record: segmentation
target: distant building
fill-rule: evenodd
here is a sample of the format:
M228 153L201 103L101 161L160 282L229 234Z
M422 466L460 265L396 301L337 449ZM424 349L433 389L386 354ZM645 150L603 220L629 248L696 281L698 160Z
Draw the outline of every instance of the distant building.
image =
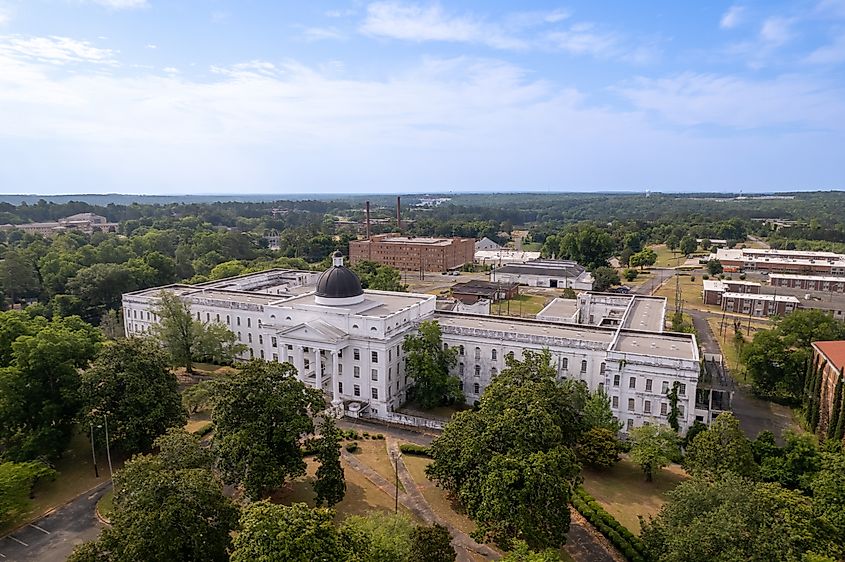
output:
M519 264L540 259L540 252L530 252L504 248L496 250L480 250L476 249L474 257L475 263L483 266L500 267L504 265L515 264Z
M465 304L472 304L480 300L487 300L493 302L511 299L518 295L518 285L514 283L496 282L480 280L471 280L464 283L458 283L451 288L451 296Z
M708 305L719 306L722 310L757 316L783 315L793 312L799 308L810 308L820 310L839 320L845 320L845 293L833 291L821 292L795 287L776 285L767 285L746 281L708 279L703 281L703 302ZM826 279L823 277L808 277L807 279Z
M845 293L845 277L814 276L783 274L771 274L769 277L769 284L774 287L785 287L822 292Z
M264 237L268 244L268 248L272 250L280 250L280 236L277 230L273 229L265 232Z
M116 232L118 228L118 223L112 223L108 222L107 218L93 213L79 213L56 221L24 223L15 225L9 224L0 225L0 230L12 230L16 229L28 233L49 237L61 232L72 231L82 232L88 234L95 232Z
M706 241L709 242L709 246L704 250L709 250L709 248L714 246L719 247L723 247L727 246L727 239L709 239L697 238L696 241L699 245Z
M812 343L813 356L811 365L813 370L821 374L819 419L818 430L822 435L826 433L833 414L834 400L835 388L838 382L845 377L845 341L819 341Z
M456 269L473 261L475 239L469 238L410 237L394 234L373 235L369 240L356 240L349 243L350 261L353 265L362 261L370 261L390 266L403 271L417 271L440 272Z
M592 290L593 284L593 277L585 268L573 261L557 260L534 260L530 262L509 264L495 269L491 272L491 281L508 282L531 286L555 288L572 288L578 290Z
M753 282L740 280L736 281L732 280L720 280L708 279L703 281L703 299L705 304L711 305L720 306L722 302L722 295L727 292L736 293L743 293L760 294L761 284Z
M795 311L800 307L800 301L795 296L767 294L757 294L724 292L722 296L721 310L758 317L783 316Z
M482 251L499 250L503 247L501 245L486 237L482 238L482 239L475 242L475 252Z
M716 252L710 255L710 259L718 259L722 265L725 271L756 271L768 273L784 273L808 275L845 276L845 255L831 252L819 252L796 250L755 249L750 248L732 249L719 248Z

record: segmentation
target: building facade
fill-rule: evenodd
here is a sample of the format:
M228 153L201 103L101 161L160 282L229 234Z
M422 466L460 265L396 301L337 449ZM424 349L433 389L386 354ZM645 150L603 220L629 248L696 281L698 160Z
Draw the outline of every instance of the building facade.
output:
M407 400L407 392L413 381L406 375L402 342L424 320L436 320L441 326L444 344L460 350L454 371L470 404L477 400L502 368L509 353L519 358L524 350L549 350L560 377L583 380L592 391L603 387L610 396L612 410L627 430L645 423L666 422L669 406L666 390L678 382L680 423L683 431L697 418L709 423L709 413L695 402L700 358L694 334L663 333L664 298L599 294L589 299L590 309L580 312L592 322L574 324L437 311L434 295L362 290L358 279L337 254L332 265L311 287L304 276L300 286L288 285L285 291L271 289L273 274L254 281L250 275L199 286L175 285L129 293L122 298L127 336L144 336L158 320L155 310L161 291L173 292L186 302L197 321L223 323L248 348L243 357L293 363L304 383L323 390L335 406L351 413L387 419Z
M507 282L530 286L556 288L570 288L587 291L592 290L593 284L593 276L576 262L564 260L543 260L539 259L522 263L512 263L493 269L490 275L490 280L494 282Z
M736 249L719 248L716 252L710 255L710 259L718 259L726 271L756 271L768 273L780 273L809 275L845 276L845 255L831 252L820 252L793 250L755 249L748 248Z
M726 292L722 296L721 307L724 311L759 317L781 316L789 314L800 307L800 302L796 297L783 295L738 293Z
M769 284L774 287L781 287L794 288L811 291L839 293L845 293L845 277L813 276L782 274L771 274L769 277Z
M349 245L350 261L353 265L362 261L370 261L390 266L403 271L416 271L441 272L459 268L466 264L473 262L475 250L475 240L471 238L452 238L410 237L391 234L373 235L370 239L351 241Z
M106 217L90 213L79 213L56 221L25 223L15 225L9 224L0 225L0 230L11 230L16 229L28 233L49 237L62 232L75 231L90 234L94 232L117 232L118 223L109 223Z
M845 377L845 341L819 341L811 343L813 352L812 363L812 370L821 374L819 417L818 431L822 435L826 434L833 415L833 409L839 405L834 403L835 390L837 383Z

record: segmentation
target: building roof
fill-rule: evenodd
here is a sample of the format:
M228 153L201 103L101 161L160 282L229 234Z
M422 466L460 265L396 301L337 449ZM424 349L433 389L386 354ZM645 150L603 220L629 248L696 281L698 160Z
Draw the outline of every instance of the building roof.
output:
M840 340L838 341L823 341L813 342L812 345L818 349L827 359L831 363L839 370L842 371L845 367L845 340Z
M769 275L769 279L786 279L807 280L838 283L845 282L845 277L827 276L800 275L796 274L789 274L773 273Z
M348 268L343 265L343 258L339 251L333 254L334 265L321 274L317 282L316 291L316 296L321 298L344 299L363 295L363 290L360 280L356 274Z
M508 264L496 269L496 273L524 275L533 275L557 277L567 277L574 278L579 276L585 272L585 268L573 261L555 260L535 260L529 262L514 264Z
M723 294L723 298L733 298L746 299L781 302L787 302L799 304L799 299L793 296L756 293L747 293L725 292Z
M566 299L558 297L555 298L549 303L536 315L538 319L557 318L572 318L577 314L579 309L577 299Z

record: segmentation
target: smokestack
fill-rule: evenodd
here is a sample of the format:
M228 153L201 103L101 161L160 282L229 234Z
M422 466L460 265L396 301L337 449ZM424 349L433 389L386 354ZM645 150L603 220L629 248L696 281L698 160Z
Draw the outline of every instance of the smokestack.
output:
M371 236L370 225L370 202L366 200L365 208L365 212L366 234L366 240L370 240Z
M396 211L397 229L401 232L402 225L401 222L401 196L397 196L396 207Z

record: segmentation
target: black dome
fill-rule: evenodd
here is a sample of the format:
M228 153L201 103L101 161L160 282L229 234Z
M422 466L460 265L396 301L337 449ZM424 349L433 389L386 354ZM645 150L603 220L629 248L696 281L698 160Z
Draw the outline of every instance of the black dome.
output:
M316 292L316 297L329 298L346 298L355 297L363 294L361 283L357 275L342 264L342 259L336 252L334 265L320 275L317 283Z

